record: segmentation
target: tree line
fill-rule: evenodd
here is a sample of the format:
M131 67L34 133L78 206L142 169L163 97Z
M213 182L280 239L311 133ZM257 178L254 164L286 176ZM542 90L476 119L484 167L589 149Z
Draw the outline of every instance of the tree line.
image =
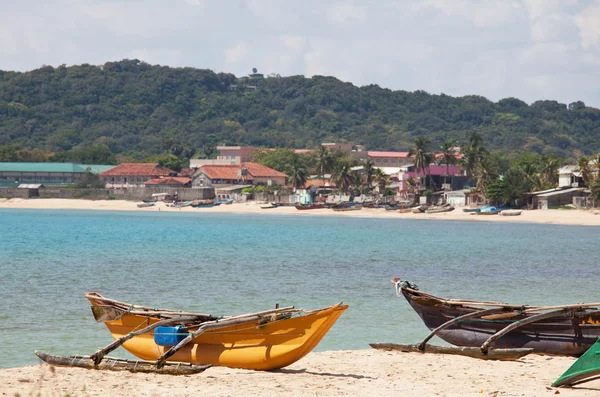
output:
M47 66L25 73L0 71L0 146L17 145L22 150L42 150L28 155L37 158L55 154L59 158L83 156L81 152L91 147L106 152L103 163L117 162L121 158L141 160L168 152L181 159L211 155L216 145L225 144L270 147L315 148L327 141L363 144L370 150L408 150L417 138L427 139L437 148L448 139L464 141L475 131L484 139L490 150L502 150L513 153L531 152L571 159L600 152L600 111L579 101L566 104L550 100L542 100L529 104L515 98L505 98L495 103L480 96L452 97L444 94L433 95L423 91L394 91L374 85L358 87L332 77L316 76L309 78L302 76L254 78L193 68L174 68L148 64L135 59L107 63L103 65ZM165 149L165 143L171 143L171 148Z

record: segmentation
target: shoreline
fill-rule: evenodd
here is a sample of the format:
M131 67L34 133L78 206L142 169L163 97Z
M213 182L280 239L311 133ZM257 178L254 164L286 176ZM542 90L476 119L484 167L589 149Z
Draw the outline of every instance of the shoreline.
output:
M177 376L89 370L77 368L58 368L40 365L0 370L0 391L2 395L111 396L195 396L201 389L205 395L240 396L254 395L267 396L291 395L298 396L471 396L548 396L558 394L565 396L587 397L600 395L600 380L595 380L573 388L551 388L550 384L555 380L574 362L576 358L532 355L513 361L488 361L460 356L390 352L371 350L329 351L312 353L288 367L275 371L267 372L213 367L200 374L189 376Z
M551 224L564 225L589 226L600 226L599 210L526 210L519 216L481 216L464 213L460 207L451 212L432 214L426 214L400 213L383 209L372 209L364 208L359 211L336 212L328 209L323 209L299 211L293 207L279 207L272 209L260 209L261 204L256 202L240 203L234 203L230 205L222 205L210 208L194 208L190 207L178 208L167 207L165 203L160 202L155 207L137 208L137 202L121 200L50 199L0 199L0 209L35 209L58 210L80 210L154 212L228 213L233 214L287 215L308 216L338 216L356 218L395 219L444 220L483 222Z

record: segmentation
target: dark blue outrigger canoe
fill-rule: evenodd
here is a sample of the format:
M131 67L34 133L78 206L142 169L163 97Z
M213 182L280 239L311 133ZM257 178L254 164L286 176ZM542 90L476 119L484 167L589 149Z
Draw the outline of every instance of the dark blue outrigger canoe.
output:
M543 306L511 305L498 302L481 302L466 300L444 299L422 292L412 283L398 279L393 279L397 293L405 298L432 332L419 346L424 349L426 342L434 335L455 346L479 348L484 355L492 348L509 349L533 349L533 353L544 354L578 356L586 352L600 336L600 303L578 304L555 306Z

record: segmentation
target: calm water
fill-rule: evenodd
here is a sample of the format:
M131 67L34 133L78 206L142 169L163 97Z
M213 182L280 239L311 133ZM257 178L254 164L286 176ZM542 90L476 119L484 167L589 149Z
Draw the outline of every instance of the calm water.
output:
M395 296L389 280L397 275L415 282L425 291L448 297L498 300L515 303L548 304L600 301L597 286L600 228L547 225L504 224L412 220L352 219L335 217L251 216L198 213L159 213L15 210L0 210L0 368L38 363L33 351L37 349L58 354L88 354L112 340L104 325L95 322L83 294L87 291L98 291L109 297L134 303L230 315L273 308L276 303L311 309L343 301L351 305L316 350L363 349L371 342L416 342L428 332L403 298Z

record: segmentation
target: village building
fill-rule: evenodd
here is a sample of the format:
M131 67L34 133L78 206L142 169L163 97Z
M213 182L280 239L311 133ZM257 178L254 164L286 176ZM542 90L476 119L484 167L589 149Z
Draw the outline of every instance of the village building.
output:
M161 178L158 178L150 180L144 183L145 186L150 186L173 187L191 187L191 178L187 177L165 177Z
M216 160L220 161L229 162L230 165L238 165L249 162L251 159L251 154L256 151L260 150L260 148L251 146L216 146L219 153Z
M100 176L104 180L106 188L116 189L127 188L144 187L146 182L154 179L166 177L172 177L178 174L174 171L169 169L157 163L124 163L101 173Z
M394 152L372 151L367 152L368 159L370 159L376 167L398 167L409 164L413 161L409 155L409 152Z
M16 187L21 184L42 184L46 186L64 186L82 181L88 173L98 174L104 171L112 169L115 165L92 165L69 163L4 162L0 164L0 187Z
M200 168L195 172L192 181L192 187L215 187L219 185L285 185L287 179L287 175L283 173L260 164L248 162L240 165L207 165Z

